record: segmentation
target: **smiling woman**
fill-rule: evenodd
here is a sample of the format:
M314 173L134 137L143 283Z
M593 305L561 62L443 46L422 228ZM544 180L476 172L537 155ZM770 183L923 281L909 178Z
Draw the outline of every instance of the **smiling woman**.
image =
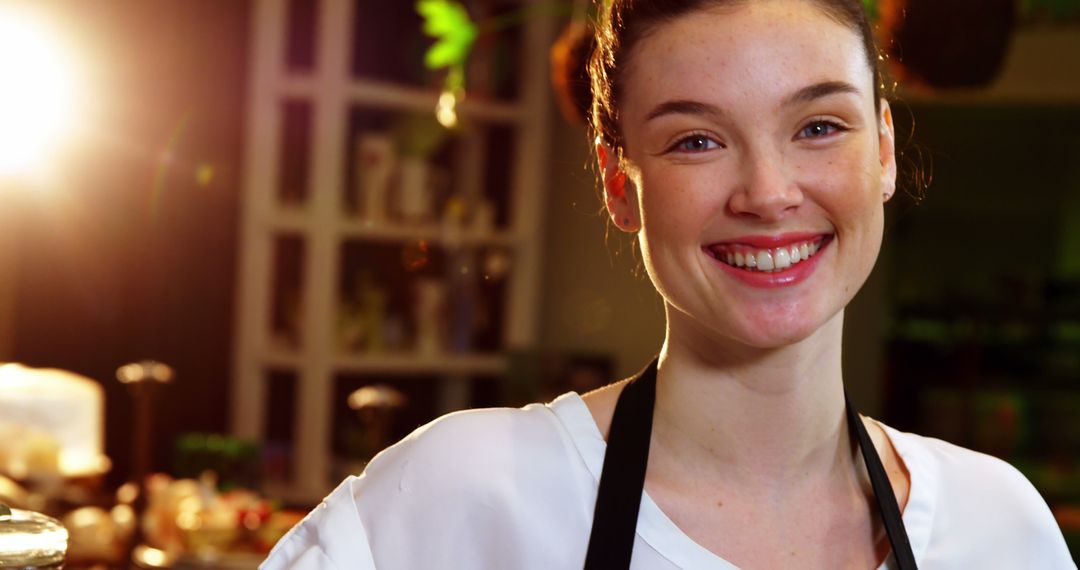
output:
M879 249L883 223L883 201L893 194L896 179L890 107L877 99L871 58L860 34L813 3L754 2L716 5L701 9L697 17L682 17L650 29L630 45L633 54L621 75L594 73L594 77L614 77L608 97L599 96L594 117L609 209L617 226L637 233L646 267L669 306L669 325L686 322L693 343L710 336L732 337L760 349L805 337L839 314L869 275ZM740 268L724 264L708 253L741 249L761 263ZM813 243L822 247L812 264L790 265L790 247ZM669 327L668 350L684 331ZM613 115L621 118L617 125L604 124ZM631 39L635 30L628 24L624 34ZM609 62L622 56L612 48ZM706 69L723 69L724 73L701 73ZM594 84L594 91L603 94L606 88ZM616 104L617 114L603 111ZM764 293L750 283L770 289Z
M459 413L435 421L375 458L361 477L348 479L274 550L265 567L454 568L957 568L1075 568L1047 505L1020 472L1000 460L936 440L905 433L858 414L846 397L840 356L844 309L866 280L881 248L885 203L895 192L896 166L891 109L880 95L876 52L866 17L858 0L612 0L603 11L591 66L595 146L608 211L616 227L636 235L650 279L665 301L667 328L660 354L640 375L583 396L571 392L546 405Z

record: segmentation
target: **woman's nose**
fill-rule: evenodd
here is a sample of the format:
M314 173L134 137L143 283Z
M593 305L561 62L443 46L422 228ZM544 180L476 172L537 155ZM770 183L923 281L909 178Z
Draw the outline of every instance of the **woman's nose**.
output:
M736 215L751 217L765 221L778 221L788 212L801 204L804 196L795 180L783 163L782 157L767 153L759 153L745 158L739 181L729 201L729 209Z

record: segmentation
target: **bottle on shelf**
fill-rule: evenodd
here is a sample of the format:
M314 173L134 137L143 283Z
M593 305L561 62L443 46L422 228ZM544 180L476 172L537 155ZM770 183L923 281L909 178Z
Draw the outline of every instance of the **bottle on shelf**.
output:
M358 135L357 150L357 173L352 202L360 209L363 220L372 225L380 225L385 222L387 210L387 199L398 161L393 139L386 134L378 132L364 132Z
M416 344L415 349L417 353L426 356L435 355L444 351L446 344L446 287L440 279L424 278L418 280L415 285L416 297L415 314L416 324Z

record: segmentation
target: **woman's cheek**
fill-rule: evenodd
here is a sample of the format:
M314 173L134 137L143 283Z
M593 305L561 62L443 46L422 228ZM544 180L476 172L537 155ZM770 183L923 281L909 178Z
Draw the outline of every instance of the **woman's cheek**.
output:
M804 168L802 173L815 172L815 176L807 177L805 187L819 189L817 199L821 201L824 208L839 216L852 218L852 220L836 219L836 223L865 219L866 211L880 201L880 190L876 181L880 176L880 166L873 162L868 162L859 154L855 156L837 156L819 163L816 169Z
M644 222L654 229L667 228L677 225L679 219L684 213L688 200L686 189L687 180L674 176L670 172L659 171L648 177L643 179L641 196L642 216Z

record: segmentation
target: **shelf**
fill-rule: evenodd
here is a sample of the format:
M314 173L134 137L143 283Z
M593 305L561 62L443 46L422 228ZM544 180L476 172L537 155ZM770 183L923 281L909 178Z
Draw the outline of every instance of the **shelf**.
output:
M336 373L393 374L407 375L412 374L487 374L496 375L506 371L506 358L496 354L465 354L419 355L405 352L399 353L387 352L375 354L340 355L331 362ZM267 366L276 367L298 368L304 363L304 357L300 352L271 350L265 353L262 359Z
M508 232L496 232L488 234L481 234L465 231L454 235L438 224L412 225L404 225L387 223L377 224L354 218L346 218L337 220L334 230L341 237L373 242L402 243L421 240L430 242L435 245L490 246L513 247L519 242L517 236ZM285 233L304 233L312 229L314 222L305 210L282 208L272 213L269 223L270 228Z
M309 213L301 207L279 207L270 211L266 221L267 229L296 233L307 232L312 226Z
M333 362L339 371L349 373L383 373L410 374L433 373L485 374L500 374L506 370L506 360L504 356L492 354L466 354L420 355L405 353L385 353L366 355L348 355L340 356Z
M348 101L355 104L385 109L412 112L433 112L440 94L435 90L404 86L386 82L357 79L353 79L345 83L345 95ZM524 113L519 105L465 98L456 108L461 115L484 122L513 124L522 121ZM282 84L282 93L288 97L314 98L320 89L320 85L316 77L292 75L285 78Z
M394 242L403 242L421 240L429 241L437 245L491 245L509 247L513 246L518 241L514 235L506 232L496 232L489 234L482 234L467 232L462 232L454 237L442 227L434 224L421 226L375 225L359 220L350 220L340 224L340 231L346 237L371 241Z
M267 366L271 368L288 369L297 369L302 367L304 360L301 354L297 351L279 348L269 350L264 352L260 360Z
M394 384L419 405L409 417L410 428L445 413L471 406L480 391L497 392L508 367L507 347L533 347L538 326L540 250L548 129L548 49L557 29L552 18L531 18L503 43L495 44L490 69L471 81L468 97L456 105L461 127L439 140L429 153L412 152L419 136L409 128L415 119L433 120L441 90L412 47L428 45L412 3L322 0L295 13L286 1L253 2L252 39L241 237L239 252L232 433L240 437L287 445L288 485L273 489L272 496L317 501L339 480L331 451L348 389L378 381ZM445 308L459 310L457 322L472 319L466 353L416 354L410 341L421 280L444 283ZM396 339L382 344L398 352L345 352L378 344L342 341L342 321L358 316L374 321L392 317L404 324ZM374 172L373 166L390 164L359 160L363 149L371 159L387 148L386 155L423 157L429 171L409 170L410 184L401 183L401 172ZM402 189L421 189L422 174L428 175L427 209L413 193L402 200ZM387 215L371 224L360 213ZM464 210L450 209L450 198L461 199ZM385 190L383 202L373 199L374 187Z

